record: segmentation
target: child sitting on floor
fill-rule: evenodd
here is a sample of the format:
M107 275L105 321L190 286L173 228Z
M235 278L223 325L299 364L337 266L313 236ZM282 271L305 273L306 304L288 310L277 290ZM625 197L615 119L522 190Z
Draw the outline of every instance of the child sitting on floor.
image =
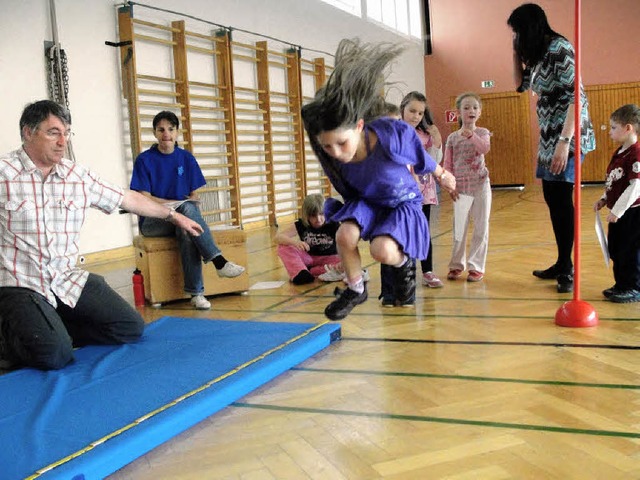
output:
M277 253L284 265L292 282L297 285L312 283L317 276L326 273L325 264L329 268L340 263L340 258L337 253L335 237L339 224L334 222L326 222L324 212L324 197L320 194L310 194L304 199L302 207L302 217L286 229L277 233L275 239L278 244Z

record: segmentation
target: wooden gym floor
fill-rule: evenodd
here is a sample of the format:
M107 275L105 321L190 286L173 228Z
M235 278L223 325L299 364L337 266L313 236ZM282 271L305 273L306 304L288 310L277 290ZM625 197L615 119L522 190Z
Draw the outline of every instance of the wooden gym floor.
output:
M600 292L613 284L611 269L606 268L595 237L592 205L602 192L601 186L583 188L581 298L592 304L601 322L594 328L564 328L554 325L554 314L573 294L556 294L555 282L536 279L530 271L552 265L556 255L548 214L539 187L494 191L488 263L484 282L446 281L443 289L418 288L416 307L388 309L378 305L379 267L371 261L366 244L361 247L364 263L371 268L370 298L341 323L344 339L110 476L111 480L204 479L270 480L275 479L371 480L428 479L640 479L640 304L616 305L604 300ZM215 296L211 312L193 311L186 302L173 303L158 310L147 306L143 312L148 322L165 315L266 321L321 322L335 285L318 283L297 287L288 283L276 290L251 290L248 295ZM248 233L250 283L287 279L272 242L274 231L265 229ZM446 198L432 216L436 271L444 280L451 247L451 202ZM88 268L106 276L122 295L131 300L131 262Z

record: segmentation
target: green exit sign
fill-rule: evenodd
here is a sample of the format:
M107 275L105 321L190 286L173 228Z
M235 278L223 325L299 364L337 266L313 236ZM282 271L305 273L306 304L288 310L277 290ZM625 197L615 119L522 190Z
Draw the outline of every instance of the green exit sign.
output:
M492 80L481 81L481 87L484 88L493 88L495 84L496 83Z

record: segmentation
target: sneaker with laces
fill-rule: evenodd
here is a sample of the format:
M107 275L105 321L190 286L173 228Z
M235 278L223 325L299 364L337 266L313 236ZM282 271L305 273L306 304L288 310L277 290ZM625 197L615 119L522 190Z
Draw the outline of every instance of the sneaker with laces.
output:
M325 273L319 275L317 278L322 281L327 282L336 282L345 279L345 273L336 268L335 265L324 264Z
M629 290L619 290L612 294L609 298L610 301L616 303L631 303L640 302L640 291L633 289Z
M475 270L469 270L468 276L467 279L468 282L479 282L483 280L484 275L482 272Z
M416 264L414 259L410 258L400 267L394 267L394 280L393 293L399 305L404 305L411 302L412 298L415 303L416 275Z
M454 269L450 270L447 276L447 279L450 280L456 280L460 278L462 274L462 270L458 269Z
M238 276L242 274L245 270L245 268L230 261L227 261L223 268L216 270L219 277L226 278L233 278Z
M339 296L325 308L325 314L328 319L333 321L345 318L352 310L356 306L366 301L368 297L366 284L365 283L363 293L359 293L349 288L347 288L339 292Z
M209 310L211 307L211 303L202 295L196 295L191 297L191 304L193 305L195 309L200 310Z
M444 287L442 282L434 273L430 272L425 272L423 276L422 282L424 286L426 286L430 288L440 288Z

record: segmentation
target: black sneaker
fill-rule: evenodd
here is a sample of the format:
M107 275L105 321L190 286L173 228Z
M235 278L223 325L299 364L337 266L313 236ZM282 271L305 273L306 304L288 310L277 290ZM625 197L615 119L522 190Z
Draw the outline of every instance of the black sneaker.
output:
M379 297L381 301L381 305L384 307L391 308L396 306L395 298L391 296L382 295Z
M365 284L363 293L359 293L349 288L347 288L339 292L339 296L325 308L325 313L326 317L333 321L345 318L351 311L354 307L366 301L368 297L366 285Z
M640 291L632 289L631 290L617 291L610 296L609 300L615 303L629 303L640 302Z
M562 274L557 276L557 289L558 293L568 293L573 292L573 276L571 275Z
M404 305L410 303L415 303L416 277L416 264L414 259L409 258L402 267L394 268L394 280L395 282L393 288L395 297L399 305Z
M613 295L617 293L619 293L619 291L616 287L616 285L613 286L602 291L602 293L605 298L609 298Z

